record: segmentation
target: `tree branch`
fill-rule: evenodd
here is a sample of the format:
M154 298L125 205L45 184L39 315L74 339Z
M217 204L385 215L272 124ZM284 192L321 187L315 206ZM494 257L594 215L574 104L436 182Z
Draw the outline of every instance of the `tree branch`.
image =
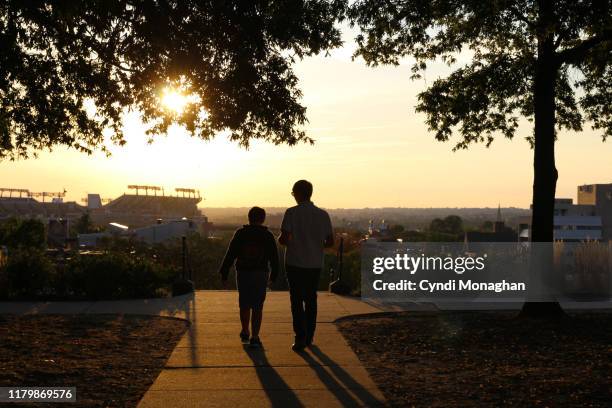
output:
M510 6L508 9L513 16L518 20L524 22L529 27L533 29L536 26L534 22L530 20L516 9L514 6Z
M612 41L612 29L602 31L602 33L582 41L573 47L557 53L556 58L559 63L570 63L582 59L590 50L606 41Z

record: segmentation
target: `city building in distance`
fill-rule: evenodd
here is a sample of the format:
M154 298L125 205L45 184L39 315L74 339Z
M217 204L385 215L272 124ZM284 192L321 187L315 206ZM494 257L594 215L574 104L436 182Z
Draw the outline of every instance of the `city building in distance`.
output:
M589 184L578 186L577 191L577 203L574 205L572 198L555 198L554 221L554 240L569 242L592 241L612 241L612 184ZM519 230L520 241L529 241L531 219L526 218L520 223Z

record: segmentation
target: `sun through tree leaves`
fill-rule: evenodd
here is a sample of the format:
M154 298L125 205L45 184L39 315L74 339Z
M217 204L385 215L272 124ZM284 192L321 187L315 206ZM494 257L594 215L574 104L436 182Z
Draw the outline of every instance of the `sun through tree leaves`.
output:
M31 2L9 0L0 3L0 159L22 158L56 146L66 146L88 152L98 148L104 150L107 139L123 144L122 115L127 110L137 110L148 126L149 135L164 134L172 123L182 124L194 136L207 140L222 132L228 134L229 139L246 147L251 139L261 139L277 144L310 141L302 127L306 120L305 107L300 104L301 93L292 66L295 60L341 45L340 34L335 25L344 8L344 1L306 0L272 1L206 1L202 0L114 1L93 0L68 2L51 0ZM198 101L170 109L160 98L166 88L183 89Z

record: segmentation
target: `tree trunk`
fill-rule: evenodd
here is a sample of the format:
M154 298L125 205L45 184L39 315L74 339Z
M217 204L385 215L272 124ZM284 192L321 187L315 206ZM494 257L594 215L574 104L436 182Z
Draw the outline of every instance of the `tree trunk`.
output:
M536 271L530 269L530 279L537 279L537 275L552 277L553 257L552 249L553 233L554 201L558 174L555 163L555 88L558 71L554 47L554 37L551 28L553 22L552 1L548 0L540 0L538 3L540 16L538 42L538 52L535 70L534 93L534 173L532 211L531 241L535 243L549 243L550 247L549 253L539 254L540 258L537 262L532 262L533 268L544 268ZM557 301L552 299L546 302L539 302L527 301L524 305L520 315L531 317L557 315L562 311Z

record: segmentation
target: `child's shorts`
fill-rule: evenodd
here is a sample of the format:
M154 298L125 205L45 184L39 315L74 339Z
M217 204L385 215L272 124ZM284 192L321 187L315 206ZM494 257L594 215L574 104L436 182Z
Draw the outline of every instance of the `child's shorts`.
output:
M237 272L236 276L237 282L237 286L239 293L239 304L240 308L246 308L261 309L265 300L267 287L267 283L269 278L269 270L242 270Z

